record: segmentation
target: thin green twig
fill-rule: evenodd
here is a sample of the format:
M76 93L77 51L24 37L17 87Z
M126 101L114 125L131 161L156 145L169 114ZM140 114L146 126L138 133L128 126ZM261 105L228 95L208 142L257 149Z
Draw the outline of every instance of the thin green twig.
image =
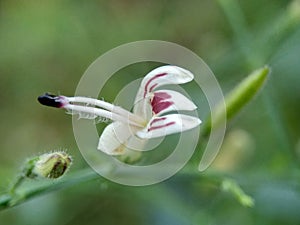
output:
M0 196L0 210L2 210L22 203L37 196L51 192L57 190L69 187L73 185L96 179L104 179L92 170L90 169L85 169L80 171L79 171L64 177L55 181L41 182L36 182L35 185L31 185L30 187L19 190L10 191L6 194Z
M217 0L223 11L234 33L234 37L243 56L245 60L246 65L249 70L253 70L253 69L261 66L264 64L264 60L261 59L259 54L255 50L256 42L252 35L248 30L246 20L244 16L243 12L240 6L236 0Z

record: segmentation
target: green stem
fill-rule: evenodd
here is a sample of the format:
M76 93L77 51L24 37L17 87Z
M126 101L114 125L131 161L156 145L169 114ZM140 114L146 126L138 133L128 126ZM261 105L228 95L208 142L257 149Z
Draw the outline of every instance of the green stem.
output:
M53 181L44 183L36 182L36 184L27 188L23 188L17 192L6 194L0 196L0 211L20 204L38 196L62 189L89 181L100 180L105 181L105 179L91 169L84 169L77 172L71 174L54 182ZM220 184L222 179L223 179L223 175L216 173L210 173L202 174L198 173L197 169L193 167L193 168L189 167L185 167L183 171L179 173L179 176L190 177L194 178L198 180L201 176L207 181L209 181L218 185ZM111 173L111 170L107 171Z
M16 181L12 186L10 190L10 194L13 195L14 195L17 188L22 184L25 179L25 176L24 175L20 175L17 179Z
M20 190L17 192L10 190L9 194L5 194L0 197L0 210L2 210L22 203L37 196L51 192L57 190L69 187L78 184L88 181L98 179L104 179L101 177L91 169L85 169L80 171L79 171L63 178L59 179L55 182L51 181L45 183L37 182L35 186L30 186L30 188ZM22 181L16 183L24 182Z
M262 31L259 31L259 33L262 33L259 48L264 50L259 53L264 56L262 57L265 61L270 59L278 52L279 46L283 43L290 37L292 33L296 31L299 26L300 20L300 1L294 0L289 3L286 9L283 9L280 15L273 19L274 22L270 25L268 24L264 26Z
M235 39L241 52L245 59L246 64L248 69L251 70L254 68L259 67L263 61L254 49L256 45L255 40L252 36L250 32L248 31L246 21L243 13L240 6L236 0L217 0L222 9L234 33Z
M263 98L264 104L268 113L271 125L274 129L275 134L276 138L275 139L279 147L280 148L284 151L290 154L284 154L290 162L295 162L295 161L291 159L295 159L295 153L290 143L291 143L289 138L288 131L288 130L283 119L281 112L278 106L278 102L275 102L273 98L272 94L269 89L270 88L266 88L266 91L262 94Z

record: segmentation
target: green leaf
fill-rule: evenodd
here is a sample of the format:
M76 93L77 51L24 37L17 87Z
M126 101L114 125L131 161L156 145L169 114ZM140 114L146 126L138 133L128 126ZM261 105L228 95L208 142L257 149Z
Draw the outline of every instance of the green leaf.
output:
M224 123L224 118L229 120L235 116L247 103L251 101L256 94L262 89L263 85L266 81L269 73L270 73L270 67L266 66L262 68L254 71L239 84L225 97L225 101L226 109L220 105L215 108L212 113L215 113L215 119L213 122L214 127L217 128L219 124ZM204 126L203 131L204 136L210 132L211 126L211 116L209 118Z
M256 70L245 79L235 88L227 95L225 99L227 114L227 119L230 119L235 115L249 102L262 87L266 80L267 76L270 72L270 68L266 66L264 68Z

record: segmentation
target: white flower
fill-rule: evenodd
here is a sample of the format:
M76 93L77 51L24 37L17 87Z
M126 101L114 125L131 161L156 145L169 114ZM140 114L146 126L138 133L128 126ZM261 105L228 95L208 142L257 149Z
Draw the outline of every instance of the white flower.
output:
M152 138L160 137L171 134L181 132L197 127L201 122L199 118L194 117L187 115L175 113L171 114L165 114L172 111L185 110L193 111L197 108L195 104L185 96L178 92L170 90L156 90L159 86L170 84L182 84L192 81L194 77L192 73L180 67L167 65L157 68L148 73L142 81L136 97L133 112L130 112L118 106L108 103L104 101L85 97L74 97L58 96L47 94L40 96L38 99L41 104L59 108L63 108L69 111L73 114L75 113L85 118L94 119L98 117L105 118L114 121L106 127L101 135L99 140L98 149L110 155L121 155L125 153L127 149L136 144L133 143L140 142ZM133 149L142 151L144 149Z

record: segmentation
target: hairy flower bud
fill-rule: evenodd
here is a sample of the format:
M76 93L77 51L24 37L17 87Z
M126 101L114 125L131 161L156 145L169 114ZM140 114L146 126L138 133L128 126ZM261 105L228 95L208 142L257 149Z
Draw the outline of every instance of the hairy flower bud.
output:
M70 166L72 162L72 159L67 153L58 151L59 152L46 153L42 155L33 158L29 160L28 161L24 169L24 176L30 178L35 178L37 177L55 179L61 177L66 171Z

